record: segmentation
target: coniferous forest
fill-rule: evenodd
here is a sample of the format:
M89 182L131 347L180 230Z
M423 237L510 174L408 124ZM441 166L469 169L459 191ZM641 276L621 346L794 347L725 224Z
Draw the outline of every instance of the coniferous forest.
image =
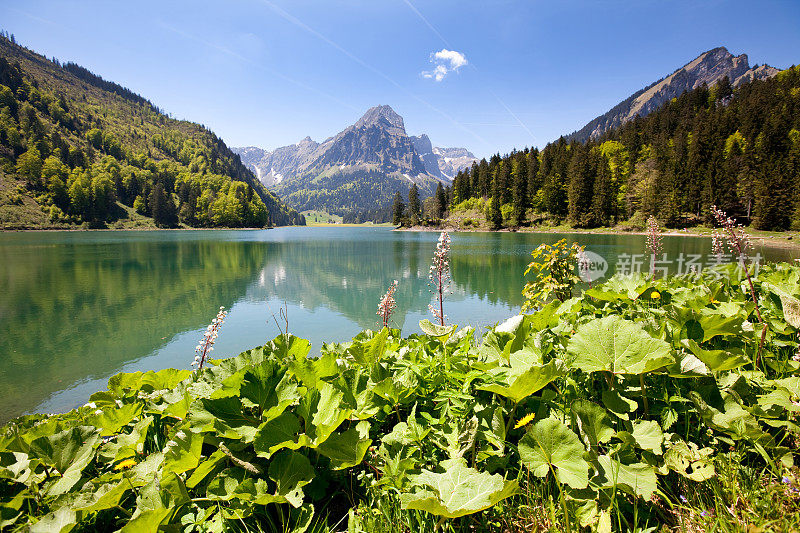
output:
M564 222L583 228L614 225L626 220L642 227L649 216L654 216L668 227L682 227L709 222L710 206L716 205L743 222L764 230L800 229L800 67L792 67L767 80L749 82L734 90L726 77L712 87L704 86L684 94L644 118L639 117L589 142L567 142L563 137L539 150L534 148L485 159L457 175L453 183L451 208L474 198L490 199L486 216L493 227L531 225L539 221Z
M144 98L77 65L50 60L17 44L6 34L0 40L0 206L19 227L50 225L60 227L82 224L100 228L129 217L134 213L152 219L152 224L161 227L263 227L269 225L303 224L305 219L267 190L222 140L204 126L172 118ZM27 205L40 214L27 222L19 222L17 215Z

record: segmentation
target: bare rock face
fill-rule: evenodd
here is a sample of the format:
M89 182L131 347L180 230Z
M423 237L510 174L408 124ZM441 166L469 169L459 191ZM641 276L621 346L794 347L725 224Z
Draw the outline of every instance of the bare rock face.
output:
M422 134L422 135L410 137L413 143L415 150L420 156L426 171L433 176L441 179L443 176L440 166L439 157L434 153L434 149L429 138L426 134ZM452 179L452 176L446 176L451 179Z
M377 127L385 131L391 135L406 136L403 118L399 115L388 105L380 105L369 109L352 127L356 129L372 127Z
M673 98L680 96L683 92L693 90L705 84L710 87L726 76L734 87L748 81L768 78L777 74L778 70L767 65L750 68L746 53L735 57L725 47L718 47L702 54L698 57L666 77L637 92L604 114L594 119L581 129L567 136L567 140L583 141L598 137L606 131L615 128L637 116L645 116Z
M472 165L476 158L464 148L434 148L427 135L411 136L407 135L403 118L387 105L380 105L369 109L357 122L321 143L315 142L308 137L295 144L278 148L271 152L257 147L233 148L245 164L255 171L265 185L274 187L278 193L301 197L306 191L312 196L320 196L314 190L320 187L331 189L331 177L335 177L337 187L359 189L359 180L369 181L371 189L380 188L406 190L415 182L423 195L432 193L439 182L449 184L457 172ZM338 205L330 205L331 209L344 208ZM383 175L385 183L379 183Z
M458 148L434 147L433 152L439 157L439 166L442 174L450 179L454 179L457 173L470 167L479 160L470 152L463 148Z

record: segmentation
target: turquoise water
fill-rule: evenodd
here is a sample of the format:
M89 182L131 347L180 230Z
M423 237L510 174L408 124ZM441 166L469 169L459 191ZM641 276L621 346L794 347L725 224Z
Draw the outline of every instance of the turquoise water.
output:
M0 422L26 412L60 412L84 403L92 392L104 388L108 377L118 372L167 368L189 368L201 333L222 305L230 310L214 351L214 357L230 356L265 342L280 333L273 320L285 304L291 333L311 340L317 353L323 342L346 341L362 329L378 327L377 302L393 279L400 281L396 295L398 307L392 323L406 334L418 332L418 321L430 316L427 307L431 300L426 278L438 233L395 232L385 227L325 227L321 228L285 228L257 231L30 232L0 233ZM474 326L480 330L520 311L523 273L531 251L541 242L554 242L562 237L578 241L607 262L607 275L641 261L648 270L644 257L626 257L644 250L644 236L489 233L458 233L452 235L452 291L444 304L449 323ZM667 237L664 242L671 272L684 267L691 255L698 255L702 264L710 262L710 239L694 237ZM760 247L761 257L772 260L794 259L793 251Z

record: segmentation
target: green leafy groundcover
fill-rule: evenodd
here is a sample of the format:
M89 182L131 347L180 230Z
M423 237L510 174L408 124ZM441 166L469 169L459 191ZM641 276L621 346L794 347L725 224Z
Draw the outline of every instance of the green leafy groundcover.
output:
M288 335L194 373L184 370L118 374L85 406L62 415L35 415L18 418L0 430L0 529L40 531L220 531L228 529L302 531L326 519L352 531L374 530L371 514L359 512L369 493L391 498L407 512L431 513L439 523L476 513L489 514L518 496L521 484L549 484L568 523L603 531L627 521L631 511L661 521L680 497L676 487L704 483L716 475L714 457L734 445L778 475L791 466L797 449L800 378L798 347L800 268L777 264L763 268L756 279L760 309L768 328L762 355L755 361L761 333L741 272L734 267L714 273L651 281L644 277L611 280L565 302L554 302L531 314L514 317L487 332L478 344L471 329L423 327L428 333L401 338L398 330L365 331L346 344L324 345L319 358L309 358L309 342Z

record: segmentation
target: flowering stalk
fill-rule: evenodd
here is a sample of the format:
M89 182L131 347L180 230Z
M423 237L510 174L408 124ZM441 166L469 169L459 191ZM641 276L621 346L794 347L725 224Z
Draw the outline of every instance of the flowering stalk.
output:
M657 219L653 216L648 217L648 232L646 240L646 245L651 254L651 268L650 275L651 279L654 278L655 270L655 261L656 257L661 255L663 247L661 231Z
M577 259L580 275L584 280L588 281L590 288L592 288L591 269L590 271L591 264L589 259L585 252L585 248L581 247L580 248L577 253Z
M714 218L721 227L719 231L715 230L712 236L712 246L715 254L721 255L723 248L723 242L727 243L729 250L736 255L744 268L750 288L752 300L756 306L756 312L760 323L765 323L760 312L753 282L749 272L749 266L746 262L747 258L747 252L752 249L752 243L749 236L744 230L741 224L737 225L735 219L728 217L726 213L715 206L710 207Z
M191 365L193 368L196 364L198 370L202 368L210 352L213 351L213 346L218 336L219 330L227 314L222 305L217 315L206 329L200 342L196 347L196 355Z
M438 300L438 309L429 303L429 309L443 327L445 316L443 312L443 296L449 286L450 280L450 261L449 257L450 249L450 238L448 232L442 232L437 243L436 251L433 257L433 261L430 270L429 277L431 288Z
M398 283L396 279L390 285L387 291L381 299L378 306L377 315L381 317L383 323L383 327L388 327L390 318L396 307L396 303L393 295L396 290Z
M712 245L714 253L720 256L723 250L723 241L727 244L729 251L736 254L744 269L749 285L752 300L754 304L758 320L763 326L756 359L756 364L760 357L766 337L767 325L764 321L760 312L756 293L747 262L747 252L752 249L752 242L741 224L737 225L736 220L714 205L710 208L716 221L721 227L719 231L715 230L712 235Z

